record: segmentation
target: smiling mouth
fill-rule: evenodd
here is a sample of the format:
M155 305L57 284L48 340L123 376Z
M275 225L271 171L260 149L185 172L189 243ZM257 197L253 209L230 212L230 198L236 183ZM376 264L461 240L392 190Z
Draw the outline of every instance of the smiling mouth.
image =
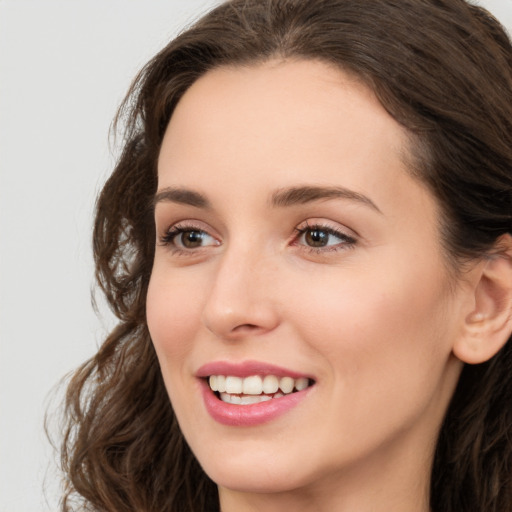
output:
M241 405L249 405L268 401L286 396L303 390L313 385L314 381L305 377L297 378L286 376L282 377L278 377L274 375L267 375L263 376L255 375L243 378L235 376L225 375L210 375L207 380L210 388L221 401L232 404Z

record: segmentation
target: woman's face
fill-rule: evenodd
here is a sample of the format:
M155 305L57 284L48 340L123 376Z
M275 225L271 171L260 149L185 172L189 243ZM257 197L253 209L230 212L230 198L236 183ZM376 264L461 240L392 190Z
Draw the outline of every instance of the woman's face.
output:
M206 473L223 488L247 492L288 491L364 480L365 476L409 481L427 473L437 432L461 369L450 350L458 335L466 291L450 281L439 239L436 200L407 170L408 141L405 133L364 85L342 72L319 62L292 61L210 71L191 87L179 103L167 129L160 154L155 215L157 235L155 260L147 300L147 320L167 389L183 433ZM222 398L207 385L211 374L214 388L221 387Z

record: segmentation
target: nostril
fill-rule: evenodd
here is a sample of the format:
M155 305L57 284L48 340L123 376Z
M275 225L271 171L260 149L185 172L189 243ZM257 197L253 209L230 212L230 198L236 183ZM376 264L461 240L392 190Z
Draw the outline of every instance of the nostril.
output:
M243 325L236 326L233 330L233 332L238 332L251 331L259 328L260 327L254 324L241 324Z

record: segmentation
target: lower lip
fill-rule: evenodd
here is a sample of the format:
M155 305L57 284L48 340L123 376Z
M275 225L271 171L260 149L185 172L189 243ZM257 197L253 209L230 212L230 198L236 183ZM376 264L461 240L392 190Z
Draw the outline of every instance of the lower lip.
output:
M307 395L312 386L300 391L296 392L277 398L254 404L244 405L225 403L217 397L206 382L202 381L201 383L203 399L207 410L211 417L216 421L225 425L243 427L260 425L268 422L284 414L289 411L301 402Z

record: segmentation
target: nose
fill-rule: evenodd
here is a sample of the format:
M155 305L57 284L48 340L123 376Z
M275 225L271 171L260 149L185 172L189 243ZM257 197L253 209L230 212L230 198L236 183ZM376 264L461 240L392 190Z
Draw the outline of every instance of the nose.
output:
M203 309L202 320L207 329L220 338L228 340L234 340L249 336L259 335L272 331L279 323L279 309L275 293L276 287L272 285L277 273L274 262L271 257L263 257L253 251L232 249L227 251L218 260L213 274L210 291Z

